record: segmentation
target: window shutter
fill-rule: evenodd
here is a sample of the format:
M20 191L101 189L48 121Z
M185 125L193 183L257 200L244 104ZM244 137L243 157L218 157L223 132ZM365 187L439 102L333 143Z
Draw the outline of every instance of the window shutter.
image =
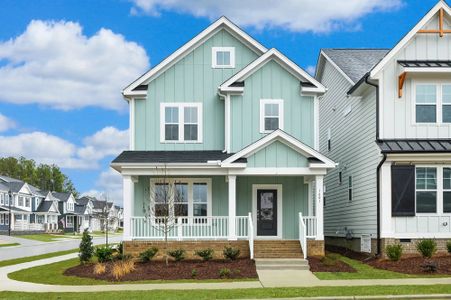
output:
M415 166L398 166L394 165L391 167L392 195L392 216L415 216Z

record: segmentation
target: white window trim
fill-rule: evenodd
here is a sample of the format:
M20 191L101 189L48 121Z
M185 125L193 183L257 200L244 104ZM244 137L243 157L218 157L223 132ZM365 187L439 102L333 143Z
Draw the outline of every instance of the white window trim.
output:
M268 104L277 104L279 107L279 117L278 115L279 121L279 129L284 130L284 103L283 99L260 99L260 133L270 133L274 131L275 130L265 130L265 105Z
M443 185L443 168L451 168L451 165L441 165L421 164L417 164L415 167L415 216L451 216L451 213L443 213L443 194L444 190ZM417 190L416 185L416 168L435 168L437 173L437 185L436 194L437 192L436 201L436 213L416 213L416 206L417 202L416 195Z
M202 103L198 102L193 102L189 103L182 102L184 103L160 103L160 143L182 143L186 144L195 143L202 143L203 139L203 116ZM184 109L189 107L193 107L197 108L198 112L198 118L197 122L198 126L198 133L197 140L184 140ZM178 136L179 140L165 140L165 126L166 122L165 117L165 109L168 107L177 107L179 115L178 124L179 135Z
M212 68L235 68L235 47L212 47ZM230 64L228 65L218 65L216 60L217 56L217 52L229 52L230 54Z
M348 202L352 202L354 199L354 184L353 177L354 176L350 175L348 177L348 189L347 187L348 195ZM324 192L323 193L324 195ZM350 196L352 197L349 197Z
M163 182L161 178L151 178L150 181L150 191L155 191L155 184L162 183L175 184L173 183L188 184L188 218L193 218L194 197L193 192L193 183L207 183L207 217L212 217L212 180L209 178L173 178L167 179ZM149 200L152 208L155 205L153 196L149 195L150 199ZM173 214L173 212L170 212L171 217ZM196 217L197 218L203 218L201 217Z
M451 85L451 81L447 80L424 79L420 80L412 80L412 93L411 91L412 99L411 98L412 106L412 123L417 126L432 125L451 125L451 122L443 122L442 114L443 110L443 106L442 91L443 93L442 85ZM417 107L416 99L416 95L417 85L435 85L436 89L436 122L417 122L416 117L416 105ZM451 105L450 103L445 105ZM422 105L427 105L426 103Z
M6 225L4 224L5 222L5 214L0 214L0 225Z
M5 201L5 194L1 193L0 194L0 205L4 205Z

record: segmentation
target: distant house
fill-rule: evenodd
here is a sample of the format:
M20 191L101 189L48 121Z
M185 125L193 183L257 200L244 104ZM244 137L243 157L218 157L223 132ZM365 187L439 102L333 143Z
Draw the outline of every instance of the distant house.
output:
M122 216L122 209L118 206L113 205L113 203L104 200L100 200L94 197L88 196L84 196L76 201L89 201L93 204L91 219L90 229L93 231L105 231L106 215L108 219L108 229L112 231L116 231L120 225L121 220Z
M67 232L77 232L80 222L78 215L75 210L75 203L76 205L75 197L71 193L57 192L52 192L53 196L57 198L59 203L59 210L61 214L58 221L59 228Z
M75 213L78 215L79 221L79 231L82 232L86 229L88 229L88 231L92 231L92 224L93 204L90 198L86 197L81 197L83 198L76 199L75 209Z
M58 203L59 199L53 196L52 192L39 191L35 191L36 196L32 202L32 209L33 213L30 217L30 223L40 224L44 231L49 232L54 232L58 230L58 217L60 214L58 207Z

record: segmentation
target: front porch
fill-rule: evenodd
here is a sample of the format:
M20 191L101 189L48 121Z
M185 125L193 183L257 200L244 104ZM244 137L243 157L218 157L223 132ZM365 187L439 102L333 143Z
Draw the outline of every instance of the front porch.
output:
M154 186L159 177L145 176L124 177L124 193L133 200L130 217L124 216L125 225L124 236L125 241L133 241L132 245L152 242L158 244L166 239L172 242L214 243L221 242L247 241L250 257L254 257L254 240L276 240L298 241L299 253L306 257L309 253L307 249L314 245L311 255L324 254L322 227L322 198L315 195L322 195L323 175L313 176L243 176L229 175L222 176L171 178L167 181L186 189L186 198L179 204L187 207L181 211L185 214L168 218L160 217L147 213L145 207L155 199L150 194L155 191Z

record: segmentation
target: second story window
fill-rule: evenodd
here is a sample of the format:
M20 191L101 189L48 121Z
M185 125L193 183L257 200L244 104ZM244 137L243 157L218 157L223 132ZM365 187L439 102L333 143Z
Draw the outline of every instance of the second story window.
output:
M192 142L201 142L202 138L202 112L200 103L161 103L161 127L160 138L161 142L183 142L187 143Z
M415 85L415 119L416 123L451 123L451 83L420 83Z
M279 99L261 99L260 102L260 133L269 133L280 128L283 129L283 100Z
M212 47L212 68L235 68L235 48L233 47Z
M23 208L24 204L24 197L20 196L18 198L18 206L22 206Z
M327 147L328 151L331 151L331 130L332 129L328 128L327 133Z
M352 176L349 176L348 179L348 200L351 201L353 200L353 187Z

